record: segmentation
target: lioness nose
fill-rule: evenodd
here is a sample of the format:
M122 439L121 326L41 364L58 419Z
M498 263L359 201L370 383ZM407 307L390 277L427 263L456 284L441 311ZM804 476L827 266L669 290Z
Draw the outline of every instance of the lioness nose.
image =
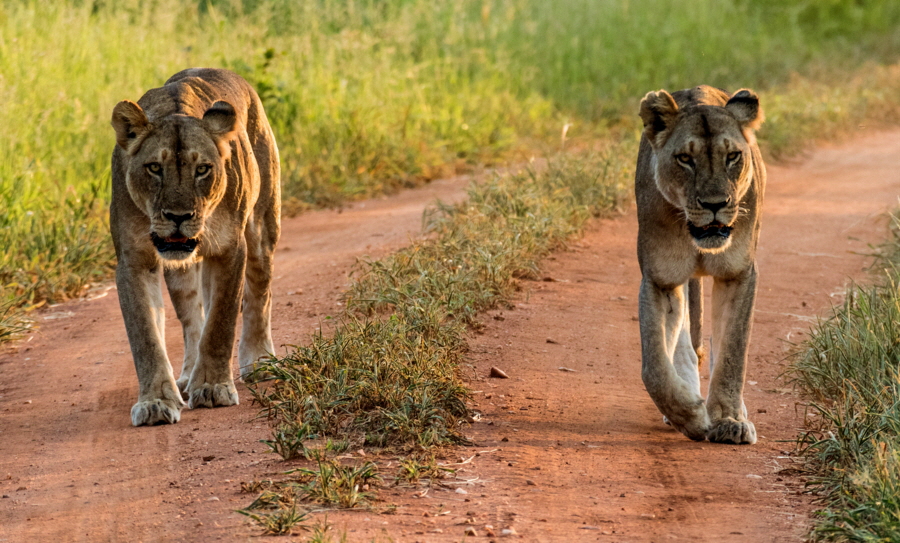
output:
M194 213L190 213L178 215L168 212L164 212L163 215L166 218L174 222L177 228L185 221L194 217Z
M711 211L715 215L717 211L721 209L730 203L730 197L722 201L715 202L709 201L705 201L699 198L698 197L697 201L700 206Z

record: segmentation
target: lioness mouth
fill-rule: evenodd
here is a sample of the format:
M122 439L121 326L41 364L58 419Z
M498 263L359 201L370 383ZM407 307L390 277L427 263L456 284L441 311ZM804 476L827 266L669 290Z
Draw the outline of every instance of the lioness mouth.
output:
M709 224L705 226L697 226L690 222L687 222L690 234L696 239L699 240L714 237L719 237L727 239L732 231L732 227L717 222Z
M190 253L194 251L198 243L198 239L193 239L182 236L174 236L163 238L159 236L155 233L151 233L150 237L153 244L160 253L175 251L185 252Z

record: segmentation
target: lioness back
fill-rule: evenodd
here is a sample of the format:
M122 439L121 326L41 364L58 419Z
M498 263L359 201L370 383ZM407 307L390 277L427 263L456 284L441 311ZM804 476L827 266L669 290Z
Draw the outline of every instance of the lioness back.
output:
M199 68L178 72L161 87L150 90L136 102L122 101L114 109L111 120L117 136L112 161L111 230L118 260L116 276L121 306L138 376L140 397L131 412L134 425L177 422L185 399L191 407L229 405L238 403L230 365L237 315L243 304L244 317L239 357L242 376L250 374L257 360L273 350L270 330L272 259L280 231L280 173L277 146L258 94L240 76L226 70ZM176 383L165 349L160 275L163 275L184 332L185 352L181 374Z

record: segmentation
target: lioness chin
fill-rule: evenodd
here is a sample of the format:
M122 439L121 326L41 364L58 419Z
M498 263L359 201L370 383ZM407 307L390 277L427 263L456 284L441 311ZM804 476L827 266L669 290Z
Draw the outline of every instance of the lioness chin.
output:
M190 69L175 74L162 87L149 90L137 103L122 100L111 113L117 142L112 155L112 194L110 224L117 257L116 280L119 298L139 382L139 397L130 414L134 425L178 422L186 399L190 408L234 405L239 402L232 375L231 362L237 316L243 304L243 320L239 354L241 376L249 375L258 359L273 351L270 326L273 255L280 232L280 171L277 145L259 98L250 85L231 71L212 69ZM165 323L161 284L163 278L184 331L184 360L179 380L175 380L164 342Z
M755 257L766 172L754 135L764 118L757 96L748 89L731 94L705 85L670 94L664 90L648 93L641 102L640 113L644 126L637 163L635 187L639 226L638 257L643 277L638 301L642 349L642 376L646 389L668 423L692 439L741 444L756 443L755 426L748 420L742 396L757 277ZM713 277L712 308L712 341L709 395L704 401L700 387L699 366L704 354L702 342L702 282L704 275Z

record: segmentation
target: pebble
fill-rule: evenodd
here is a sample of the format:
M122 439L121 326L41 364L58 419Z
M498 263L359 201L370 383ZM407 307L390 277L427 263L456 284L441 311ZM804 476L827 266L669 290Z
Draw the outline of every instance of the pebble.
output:
M456 487L455 493L460 494L468 494L468 492L467 491L463 489L458 487L457 489Z
M472 527L469 527L465 529L464 535L468 536L477 537L478 535L476 530Z
M510 377L504 371L496 367L491 367L489 377L496 378L507 379Z
M515 529L511 527L501 530L501 535L506 536L511 536L518 535Z

